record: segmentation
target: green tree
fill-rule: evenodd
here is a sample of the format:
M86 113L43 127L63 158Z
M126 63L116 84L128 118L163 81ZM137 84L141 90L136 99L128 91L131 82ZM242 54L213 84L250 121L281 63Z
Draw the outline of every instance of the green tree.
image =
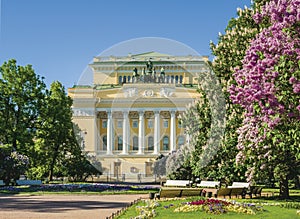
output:
M79 147L77 147L77 150L72 152L74 153L62 161L64 170L66 174L69 178L69 180L74 181L86 181L87 178L94 175L98 175L102 174L102 167L101 163L97 160L96 156L90 155L87 154L81 151Z
M56 81L52 83L50 89L45 98L45 104L39 118L42 125L38 132L36 143L36 155L38 158L36 162L33 166L33 169L38 168L37 170L33 170L33 172L38 172L43 171L47 176L49 180L52 180L55 172L60 175L62 174L63 164L64 160L73 156L75 150L77 155L78 155L77 151L79 146L73 131L72 114L71 105L72 107L72 99L66 95L62 84Z
M0 143L12 145L13 149L30 157L33 147L33 140L36 130L39 125L38 122L38 118L41 108L44 103L45 89L46 87L42 79L37 75L35 73L31 65L24 66L18 66L16 60L9 60L8 62L4 62L0 69L1 76L0 79Z
M232 84L236 84L234 77L235 69L242 67L242 61L245 55L247 48L249 48L251 40L260 32L261 26L254 21L253 16L268 0L255 0L251 8L238 9L237 13L238 17L230 20L225 30L226 30L225 34L219 34L218 44L211 43L211 49L215 58L212 63L212 67L214 72L220 81L226 102L226 126L224 138L216 159L216 163L218 163L218 168L215 169L215 175L224 179L228 183L239 180L245 180L246 178L245 173L248 167L236 163L236 157L239 151L237 147L238 141L238 136L237 129L241 126L243 119L243 114L244 110L241 106L233 104L231 99L229 97L229 88Z
M80 145L82 140L79 127L73 124L72 119L72 99L66 95L63 85L59 82L56 81L51 84L50 91L46 94L45 105L39 118L42 125L37 135L36 146L37 162L32 171L33 173L47 176L49 181L53 180L53 176L61 177L62 176L67 176L73 180L79 181L84 180L89 176L95 174L101 174L102 170L101 163L94 158L84 153Z
M166 174L169 179L186 179L193 180L194 178L190 160L186 158L192 157L190 155L190 145L186 144L180 147L176 152L174 152L166 157L166 163L165 167L166 171Z

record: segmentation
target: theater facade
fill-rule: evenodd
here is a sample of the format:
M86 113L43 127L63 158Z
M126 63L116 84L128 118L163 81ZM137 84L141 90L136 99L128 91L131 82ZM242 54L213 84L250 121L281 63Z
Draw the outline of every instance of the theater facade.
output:
M68 94L73 100L73 121L81 128L82 146L84 150L96 156L102 165L103 176L122 180L154 177L153 168L155 160L160 154L166 155L175 151L188 141L180 122L179 116L185 111L187 106L200 96L197 91L198 77L201 72L208 71L207 56L175 56L153 52L145 53L120 57L115 56L105 57L94 57L93 62L89 65L93 71L93 86L78 85L68 89Z

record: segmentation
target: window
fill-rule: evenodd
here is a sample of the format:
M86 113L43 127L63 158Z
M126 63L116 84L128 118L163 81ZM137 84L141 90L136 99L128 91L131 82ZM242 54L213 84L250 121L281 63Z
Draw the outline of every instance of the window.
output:
M166 83L169 83L170 82L170 78L169 74L166 78Z
M122 120L118 120L117 122L117 126L118 128L122 128L123 122L122 124Z
M123 83L126 83L126 76L123 76Z
M135 136L133 138L133 150L138 150L138 138L139 137Z
M103 151L107 150L107 137L105 134L102 139L103 143Z
M127 79L128 83L131 82L131 76L128 76Z
M185 140L184 136L179 136L178 139L178 148L180 148L183 144L184 146Z
M175 78L175 83L178 84L178 75L176 75Z
M164 120L163 122L163 126L164 128L168 128L168 120Z
M154 149L154 138L151 136L149 136L148 139L148 149L149 151L153 151Z
M164 136L163 139L163 150L169 150L169 137L168 136Z
M138 128L138 120L133 120L132 123L132 127L134 128Z
M179 82L181 85L183 82L183 77L184 76L180 75Z
M118 136L118 150L122 150L123 146L123 141L122 136Z
M107 128L107 120L102 120L102 128Z
M124 77L120 76L119 77L119 84L122 84L122 78Z
M153 128L153 120L148 120L148 128Z
M182 128L183 126L180 120L178 120L178 128Z

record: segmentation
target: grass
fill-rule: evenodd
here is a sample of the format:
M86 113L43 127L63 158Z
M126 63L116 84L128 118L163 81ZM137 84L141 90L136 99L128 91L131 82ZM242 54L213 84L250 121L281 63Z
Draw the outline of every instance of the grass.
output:
M267 219L300 219L300 215L296 215L297 209L300 210L300 196L292 198L292 201L288 202L283 200L279 200L278 197L269 198L241 199L234 199L235 201L243 203L254 203L259 206L263 206L263 211L259 211L254 215L249 215L241 213L230 212L222 214L217 215L201 211L193 212L174 212L175 208L182 205L183 202L195 201L204 198L198 197L183 199L163 200L159 202L160 206L156 207L155 210L157 213L156 219L196 219L200 218L207 219L225 219L229 218L246 219L252 219L256 218ZM129 208L118 217L118 219L124 219L133 218L139 215L136 209L137 206L143 206L147 205L145 201L142 200L137 203Z

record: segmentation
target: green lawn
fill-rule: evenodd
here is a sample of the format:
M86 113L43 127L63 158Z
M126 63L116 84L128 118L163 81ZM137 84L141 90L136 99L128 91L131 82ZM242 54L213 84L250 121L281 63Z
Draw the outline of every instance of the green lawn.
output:
M296 214L297 210L300 210L300 206L299 197L290 202L279 200L252 199L235 199L236 202L253 203L258 206L262 206L263 210L257 211L255 215L249 215L241 213L229 212L222 214L217 215L201 211L193 212L173 212L179 206L183 206L183 202L198 200L202 197L195 197L193 198L177 200L159 201L158 202L160 206L154 208L157 213L155 218L160 219L196 219L200 218L207 219L224 219L229 218L246 219L250 218L275 219L300 219L300 215ZM133 218L139 215L138 211L136 209L137 206L144 206L148 204L145 201L141 201L129 208L121 215L116 218L120 219L124 219ZM275 204L275 206L270 206Z

